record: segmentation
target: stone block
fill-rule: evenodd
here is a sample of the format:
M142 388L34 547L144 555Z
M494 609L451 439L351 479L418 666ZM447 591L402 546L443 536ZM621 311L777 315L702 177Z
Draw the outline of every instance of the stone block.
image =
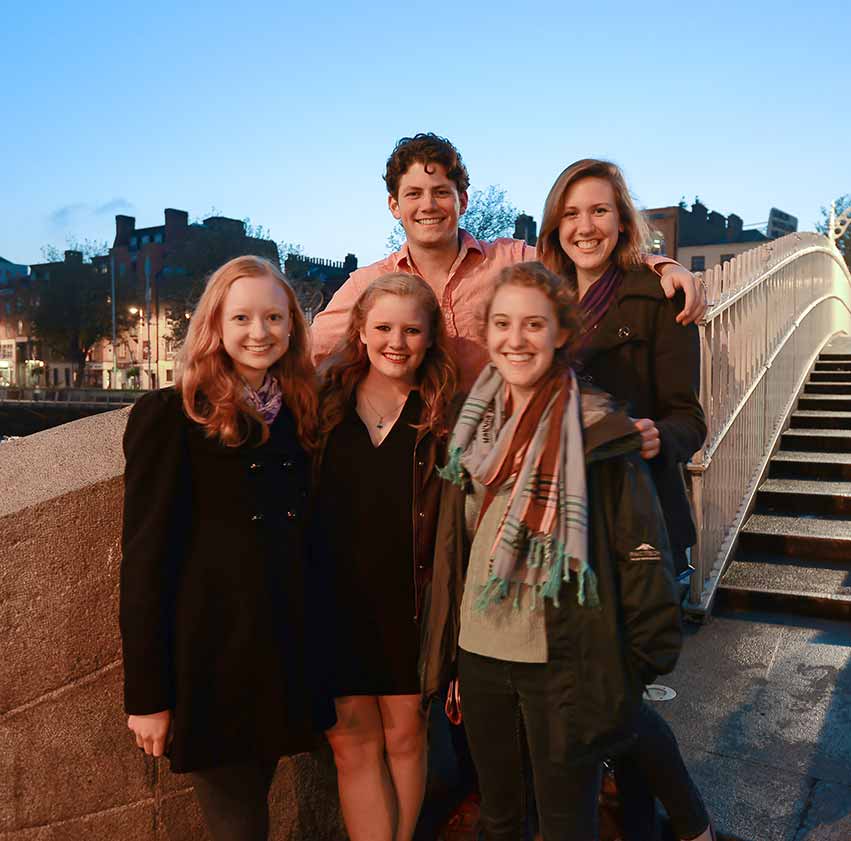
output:
M210 837L204 824L198 804L193 791L190 789L177 792L163 798L159 804L159 813L157 841L210 841Z
M814 787L803 825L795 836L795 841L848 841L851 837L851 787L819 781Z
M94 679L69 687L36 704L0 719L0 832L69 820L153 797L155 781L152 764L136 747L127 729L121 703L121 674L119 668L112 668Z
M156 821L153 801L149 800L70 820L53 823L37 827L6 832L0 832L0 841L102 841L159 841L156 831ZM189 841L195 837L186 835L184 841Z
M117 623L122 491L120 478L114 478L83 491L76 491L0 519L0 636L4 644L4 655L0 662L0 713L8 711L114 662L121 654Z

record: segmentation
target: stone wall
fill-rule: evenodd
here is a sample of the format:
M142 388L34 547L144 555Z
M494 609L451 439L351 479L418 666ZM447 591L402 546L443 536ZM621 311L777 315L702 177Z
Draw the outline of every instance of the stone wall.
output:
M167 760L152 760L137 749L127 728L121 700L122 671L117 623L123 461L121 439L129 408L83 419L0 446L0 749L0 841L196 841L207 838L186 777L169 773ZM272 840L336 841L345 837L340 824L332 760L327 750L282 761L272 790Z

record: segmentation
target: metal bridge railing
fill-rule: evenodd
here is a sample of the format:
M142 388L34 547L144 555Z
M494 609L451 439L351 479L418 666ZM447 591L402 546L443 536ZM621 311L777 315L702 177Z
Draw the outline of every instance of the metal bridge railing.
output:
M704 277L711 306L700 326L702 352L701 399L707 419L708 432L705 444L689 464L698 541L691 556L697 572L691 578L690 601L693 612L704 613L710 608L719 579L731 555L739 531L749 510L761 477L816 356L833 335L842 332L851 334L851 277L840 253L829 239L814 233L797 233L769 242L707 272Z

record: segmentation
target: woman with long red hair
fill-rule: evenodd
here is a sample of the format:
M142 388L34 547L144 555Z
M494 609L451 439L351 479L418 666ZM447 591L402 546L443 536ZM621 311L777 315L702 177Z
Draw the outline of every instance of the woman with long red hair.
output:
M388 274L374 280L356 301L346 333L325 365L319 422L324 443L317 500L318 551L330 571L336 628L333 689L338 723L326 733L335 756L343 815L351 841L411 841L424 792L426 763L426 722L420 701L418 672L419 626L430 581L439 488L436 470L446 441L446 405L456 388L456 369L448 351L443 317L433 291L421 278L405 274Z
M211 836L216 841L260 841L268 835L268 792L279 757L313 748L315 735L333 723L333 708L323 704L311 675L310 591L305 585L303 534L311 472L311 454L318 444L317 399L307 326L291 288L276 265L250 255L229 261L211 275L190 323L175 387L145 394L132 409L123 442L126 458L120 606L125 678L125 709L138 747L153 756L169 755L172 772L189 774Z

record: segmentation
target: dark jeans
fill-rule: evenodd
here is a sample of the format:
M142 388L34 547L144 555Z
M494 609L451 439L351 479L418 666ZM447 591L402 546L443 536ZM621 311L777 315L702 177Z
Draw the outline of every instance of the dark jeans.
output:
M277 765L277 761L262 761L258 761L225 766L190 773L198 802L210 835L213 841L267 841L269 828L268 795Z
M710 821L703 800L683 761L676 738L670 727L652 705L643 702L637 724L638 738L629 751L618 756L613 762L624 817L625 841L653 841L656 837L655 803L654 797L659 799L667 811L676 838L687 839L696 837L706 830Z
M481 824L486 841L516 841L523 836L526 805L522 740L520 726L524 729L530 756L543 841L596 841L598 832L597 800L600 782L600 767L596 764L572 767L551 762L549 752L548 712L545 691L544 664L514 663L481 656L460 650L458 663L462 709L471 753L478 773L481 795Z

